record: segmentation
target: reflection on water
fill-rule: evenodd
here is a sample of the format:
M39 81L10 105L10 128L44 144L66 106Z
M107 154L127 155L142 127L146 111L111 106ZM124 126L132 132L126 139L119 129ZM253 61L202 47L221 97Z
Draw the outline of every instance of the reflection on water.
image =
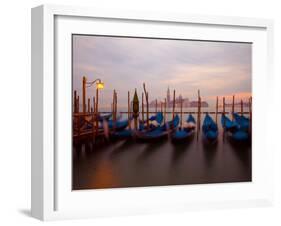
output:
M73 146L73 189L113 188L118 187L153 186L187 184L210 183L233 182L251 181L252 177L251 150L250 144L244 144L244 145L232 143L228 138L222 139L222 131L220 126L220 135L217 143L213 145L208 145L203 142L201 134L197 142L196 135L188 141L175 144L168 140L163 140L156 143L140 143L133 140L127 140L110 142L96 145L91 142L80 143Z

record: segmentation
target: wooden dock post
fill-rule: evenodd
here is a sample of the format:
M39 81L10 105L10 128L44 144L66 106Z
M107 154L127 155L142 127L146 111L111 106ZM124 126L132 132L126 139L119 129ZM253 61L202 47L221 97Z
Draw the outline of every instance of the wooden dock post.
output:
M217 118L218 114L218 95L216 98L216 107L215 120L215 121L217 125L217 120L218 116Z
M249 129L250 134L252 130L252 97L250 97L249 100L249 123L250 121Z
M78 115L77 118L77 123L78 137L80 134L81 128L80 127L80 123L81 119L80 121L80 115Z
M158 109L157 108L157 98L155 101L155 110L156 114Z
M223 116L225 116L225 97L223 97ZM223 127L223 142L225 139L225 121L224 119L224 124L222 125Z
M233 95L232 102L232 121L234 119L235 105L235 95Z
M146 113L147 117L146 115L147 119L147 129L149 129L149 123L150 125L149 120L149 108L148 95L148 91L146 94Z
M174 120L175 114L175 89L173 92L173 103L172 116L172 120Z
M128 126L131 131L131 128L130 115L130 110L131 112L130 107L130 93L128 90Z
M243 100L241 98L241 114L243 117Z
M164 125L166 122L166 113L167 101L165 97L164 104Z
M74 113L77 113L77 92L78 91L74 90L74 98L73 109Z
M99 101L98 100L99 96L99 92L97 87L96 90L96 136L98 136L99 130L99 122L98 118L99 112L98 113L99 109L98 107Z
M113 124L113 131L116 131L117 114L117 94L115 90L114 89L113 100L114 111Z
M113 90L112 101L112 116L114 122L115 116L115 90Z
M90 98L88 98L88 113L90 113L91 106L90 103Z
M96 108L95 103L95 97L93 97L93 111L95 114L95 106Z
M83 79L82 84L83 82L82 87L82 99L83 109L83 113L86 113L86 83L87 81L85 76L83 76Z
M80 109L79 96L77 96L77 100L76 105L77 103L77 109L76 107L77 111L78 114Z
M95 126L96 110L95 97L93 97L93 106L92 104L93 108L92 121L92 128L93 140L95 141L96 140L96 136L95 131L96 131Z
M225 115L225 97L223 97L223 115Z
M142 91L142 121L144 124L144 94Z
M200 90L198 90L198 101L197 106L198 104L197 108L198 106L197 119L197 142L199 139L199 135L201 123L200 120L201 122L201 103Z
M149 107L148 96L148 92L146 90L145 83L143 83L143 86L146 99L146 115L147 119L146 117L147 123L147 130L149 127Z
M183 101L181 98L180 103L180 115L181 113L180 122L180 128L182 129L183 118L183 114L182 110L183 106Z

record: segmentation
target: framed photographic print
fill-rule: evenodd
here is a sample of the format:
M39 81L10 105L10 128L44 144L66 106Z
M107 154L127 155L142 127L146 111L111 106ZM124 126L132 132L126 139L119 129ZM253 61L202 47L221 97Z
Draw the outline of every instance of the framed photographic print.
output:
M272 150L265 134L269 131L267 110L271 107L272 65L272 21L261 19L169 14L155 14L151 12L124 12L60 6L45 5L32 9L32 216L44 220L133 214L170 211L182 211L192 209L219 208L268 205L272 203Z

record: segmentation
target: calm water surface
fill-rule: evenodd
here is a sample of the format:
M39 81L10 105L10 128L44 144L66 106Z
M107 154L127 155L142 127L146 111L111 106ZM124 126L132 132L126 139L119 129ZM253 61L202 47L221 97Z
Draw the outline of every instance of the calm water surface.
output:
M189 184L210 183L239 182L251 181L252 177L251 144L238 145L233 143L227 138L223 140L222 130L219 124L220 133L218 141L216 145L205 145L201 133L197 142L196 135L187 142L180 144L174 144L167 139L156 143L142 143L131 140L123 140L96 145L89 141L73 145L73 189L85 189L108 188L127 187L150 186L172 185Z

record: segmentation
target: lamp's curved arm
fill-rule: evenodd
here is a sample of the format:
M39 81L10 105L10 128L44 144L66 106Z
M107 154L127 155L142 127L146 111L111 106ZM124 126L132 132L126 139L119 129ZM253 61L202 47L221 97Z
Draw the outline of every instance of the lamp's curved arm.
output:
M90 87L91 86L98 81L100 84L101 82L101 80L99 79L97 79L91 82L87 82L85 83L89 86L86 87Z

